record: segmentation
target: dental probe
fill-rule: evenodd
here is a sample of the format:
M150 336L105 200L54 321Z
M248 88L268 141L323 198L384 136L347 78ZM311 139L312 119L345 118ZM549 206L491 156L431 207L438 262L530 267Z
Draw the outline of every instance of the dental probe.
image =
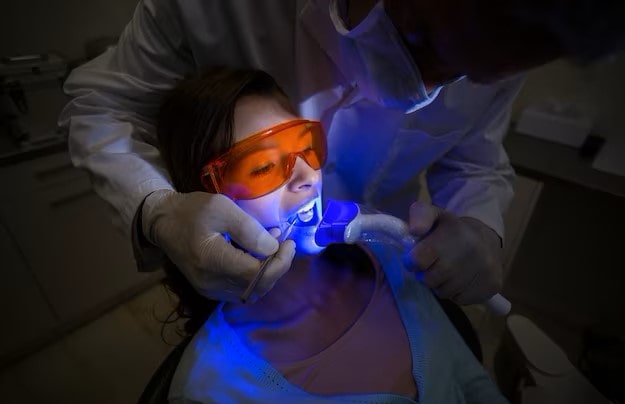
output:
M249 299L253 291L262 277L265 271L268 264L277 254L277 252L272 255L265 258L262 263L258 272L255 277L250 283L246 289L241 296L240 299L242 303L246 303ZM286 240L290 233L294 225L297 220L297 216L294 216L289 222L288 226L282 233L278 239L278 242L281 243Z

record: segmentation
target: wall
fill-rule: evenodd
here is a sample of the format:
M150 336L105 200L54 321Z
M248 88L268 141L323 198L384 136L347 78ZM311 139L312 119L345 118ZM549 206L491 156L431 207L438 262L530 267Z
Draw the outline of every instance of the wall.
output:
M118 36L132 15L138 0L3 0L0 9L0 55L6 55L40 53L52 50L58 50L70 60L85 58L85 42L102 37Z

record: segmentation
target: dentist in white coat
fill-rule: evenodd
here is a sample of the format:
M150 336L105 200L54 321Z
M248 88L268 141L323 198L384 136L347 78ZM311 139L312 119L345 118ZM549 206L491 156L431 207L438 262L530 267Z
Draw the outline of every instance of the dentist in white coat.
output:
M275 238L224 196L204 193L181 194L174 191L161 161L153 125L163 95L183 76L213 65L261 68L276 78L306 118L321 119L328 134L329 156L324 171L324 197L355 200L410 220L411 229L422 241L405 258L439 296L463 304L481 302L501 289L502 216L512 196L510 181L514 175L501 144L509 122L510 106L521 85L519 72L565 55L592 61L617 45L617 36L592 32L592 15L587 15L588 33L569 16L578 5L596 4L587 0L575 0L562 5L553 0L543 2L476 0L141 0L116 47L74 70L64 85L67 93L74 97L63 112L59 123L69 130L69 145L74 164L90 171L96 191L115 208L122 226L132 238L139 269L148 270L158 265L160 254L167 254L201 295L221 300L237 300L257 272L262 261L230 245L222 235L226 233L244 249L265 256L276 253L255 293L263 295L289 267L294 251L287 246L279 246ZM425 173L432 204L417 202L420 173ZM611 24L618 12L594 7L600 27Z

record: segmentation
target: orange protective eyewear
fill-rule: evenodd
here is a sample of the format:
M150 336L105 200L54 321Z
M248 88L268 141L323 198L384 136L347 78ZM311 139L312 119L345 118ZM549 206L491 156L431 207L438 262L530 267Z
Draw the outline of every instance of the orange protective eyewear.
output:
M233 199L253 199L269 193L280 187L288 181L292 174L297 157L301 157L312 169L319 170L326 161L326 138L320 122L301 119L294 119L263 130L236 144L227 152L205 165L202 170L201 177L202 184L207 191L221 193L227 195Z

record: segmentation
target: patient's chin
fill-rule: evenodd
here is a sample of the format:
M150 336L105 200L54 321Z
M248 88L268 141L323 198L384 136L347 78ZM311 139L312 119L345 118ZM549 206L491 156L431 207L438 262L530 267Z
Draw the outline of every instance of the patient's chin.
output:
M324 248L319 246L315 243L315 237L316 226L311 226L303 227L295 226L289 238L296 242L296 255L312 255L320 253Z

